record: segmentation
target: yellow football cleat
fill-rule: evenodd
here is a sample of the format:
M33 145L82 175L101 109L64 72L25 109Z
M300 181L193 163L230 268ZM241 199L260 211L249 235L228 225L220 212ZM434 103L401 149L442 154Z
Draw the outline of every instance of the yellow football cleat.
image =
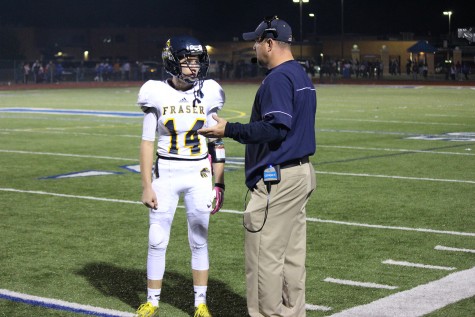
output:
M154 306L149 302L146 303L141 305L140 305L136 312L136 317L151 317L158 316L159 308L158 306Z
M206 304L199 304L195 311L194 317L212 317L210 313Z

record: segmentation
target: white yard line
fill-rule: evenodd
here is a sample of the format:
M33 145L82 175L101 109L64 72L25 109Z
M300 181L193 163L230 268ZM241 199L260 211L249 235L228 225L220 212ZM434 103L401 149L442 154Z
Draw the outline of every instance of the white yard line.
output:
M98 316L123 317L132 317L136 315L132 313L114 310L97 307L88 305L84 305L60 300L30 295L22 293L15 292L8 290L4 289L0 289L0 298L2 298L13 301L26 303L32 305L38 306L75 313L79 313L84 314Z
M306 310L315 311L329 311L333 309L330 307L318 305L308 304L305 305Z
M464 252L469 253L475 253L475 249L471 249L459 248L450 247L438 245L434 247L435 250L446 251Z
M413 177L404 176L388 175L373 174L359 173L353 173L335 172L317 171L314 173L319 174L335 175L344 176L369 177L380 178L398 179L409 180L424 181L441 182L464 183L471 184L475 184L475 181L469 180L446 179L427 178Z
M356 306L332 315L330 317L392 317L396 316L413 317L419 317L430 313L434 311L467 298L475 296L475 267L470 269L453 273L441 279L421 285L409 290L393 294L384 298L379 299L366 305Z
M92 200L110 202L126 203L131 204L142 204L141 202L137 201L132 201L116 199L102 198L98 197L86 196L73 195L65 194L53 193L41 191L24 190L20 190L9 188L0 188L0 191L15 192L32 194L45 195L60 197L71 198L79 199Z
M363 282L348 280L339 279L328 277L323 280L323 281L331 283L346 285L361 287L370 288L383 289L387 289L391 290L399 288L397 286L393 286L387 285L368 282Z
M128 161L132 161L136 162L139 158L125 158L117 157L103 156L85 155L71 154L63 153L41 152L28 151L10 150L4 150L0 149L0 152L7 153L8 153L35 155L59 156L68 157L91 158L96 159L102 159Z
M370 174L362 173L350 173L340 172L320 171L316 171L316 174L336 175L341 176L369 177L380 178L398 179L409 180L423 181L442 182L465 183L470 184L475 184L475 181L469 180L446 179L426 178L414 177L391 175ZM62 153L42 152L27 151L17 150L10 150L0 149L0 152L9 153L21 154L38 155L61 156L66 157L77 157L86 158L118 160L137 161L137 158L125 158L104 156L84 155Z
M468 124L460 123L453 123L433 122L429 122L407 121L389 120L367 119L343 118L333 118L328 117L324 118L320 118L319 120L332 121L341 121L362 122L381 123L404 124L425 125L431 125L452 126L465 126Z
M328 220L316 218L307 218L307 221L312 222L331 223L341 225L355 226L379 229L388 229L393 230L410 231L441 234L455 235L466 236L471 236L475 237L475 233L471 232L467 232L447 231L430 229L422 228L414 228L394 226L375 225L373 224L357 223L344 221Z
M430 233L454 235L467 236L474 236L475 238L475 233L469 232L444 231L431 229L388 226L359 223L330 220L326 220L317 218L307 218L308 223L309 222L330 223L334 224L343 225L363 227L379 229L385 229L406 231L410 231ZM11 192L34 194L42 195L46 195L69 198L92 200L102 201L109 202L115 202L133 204L143 204L138 201L133 201L87 196L54 193L41 191L23 190L11 188L0 188L0 191ZM242 214L242 211L233 210L225 209L221 209L220 212L238 214ZM180 208L184 208L184 206L177 206Z
M372 151L383 151L392 152L417 153L434 154L451 155L474 156L475 156L475 153L450 152L437 151L427 150L403 149L393 148L377 148L365 147L343 146L321 145L317 145L320 147L326 148L347 149L355 150Z
M382 261L383 264L403 266L421 268L429 269L446 270L451 271L457 269L454 267L436 266L417 263L413 263L404 261L396 261L391 259L387 259L389 260Z
M29 129L24 129L20 130L16 129L15 130L7 129L0 129L0 132L7 134L15 133L19 132L23 133L46 134L70 135L73 136L94 136L105 137L109 138L116 137L132 138L140 140L140 136L136 135L128 135L126 134L122 135L112 134L96 133L78 132L74 132L68 131L64 128L60 128L56 129L47 128L47 130ZM71 128L74 129L76 128Z

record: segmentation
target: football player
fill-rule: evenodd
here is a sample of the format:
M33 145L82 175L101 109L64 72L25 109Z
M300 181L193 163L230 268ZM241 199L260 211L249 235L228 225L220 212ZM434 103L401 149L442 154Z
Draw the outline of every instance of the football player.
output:
M187 217L189 246L191 250L191 263L195 301L195 317L211 316L206 303L209 264L208 251L208 228L210 214L214 214L222 207L224 196L224 167L225 157L224 146L221 139L207 139L197 133L198 128L214 126L217 122L212 118L224 105L225 97L222 87L214 80L206 79L209 63L209 58L206 48L196 38L189 36L175 36L167 41L162 53L163 64L165 69L172 77L162 81L149 80L141 87L138 97L138 104L144 113L142 141L140 147L140 165L143 191L142 203L149 208L149 235L147 265L147 302L139 307L136 314L140 317L158 316L158 310L165 267L165 256L170 236L170 230L180 196L183 196ZM156 161L153 159L157 137ZM214 186L211 184L214 176Z

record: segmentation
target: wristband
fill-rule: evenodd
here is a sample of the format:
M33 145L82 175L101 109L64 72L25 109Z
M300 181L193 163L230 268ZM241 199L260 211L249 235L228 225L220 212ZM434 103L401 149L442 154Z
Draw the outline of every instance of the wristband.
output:
M215 183L215 187L218 187L223 189L224 191L225 189L225 184L221 183Z

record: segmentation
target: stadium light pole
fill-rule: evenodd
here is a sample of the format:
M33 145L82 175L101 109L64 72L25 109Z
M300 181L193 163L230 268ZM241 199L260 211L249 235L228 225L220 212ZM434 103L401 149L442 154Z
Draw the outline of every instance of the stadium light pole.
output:
M449 40L451 37L451 16L453 12L451 11L444 11L443 14L444 15L448 16L448 26L449 36Z
M448 16L448 30L449 34L448 35L447 56L447 60L449 60L449 48L451 41L451 19L452 11L444 11L443 14L444 15Z
M344 47L343 49L344 45L344 0L341 0L341 44L341 58L343 61Z
M293 3L299 3L300 9L300 58L302 58L302 48L303 36L302 19L302 13L303 3L307 3L310 1L308 0L293 0Z
M316 15L313 13L309 13L309 18L310 16L313 20L313 30L314 36L316 39Z

